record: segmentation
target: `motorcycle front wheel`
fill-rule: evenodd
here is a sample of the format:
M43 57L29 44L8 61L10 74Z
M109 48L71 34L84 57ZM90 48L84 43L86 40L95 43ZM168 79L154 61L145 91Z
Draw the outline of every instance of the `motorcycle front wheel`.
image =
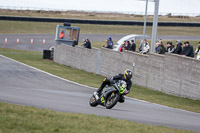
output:
M119 93L117 92L113 92L109 95L108 96L106 100L106 105L105 105L107 109L110 109L116 105L120 97Z
M91 97L89 102L90 106L95 107L98 105L98 104L94 95L91 96L93 97Z

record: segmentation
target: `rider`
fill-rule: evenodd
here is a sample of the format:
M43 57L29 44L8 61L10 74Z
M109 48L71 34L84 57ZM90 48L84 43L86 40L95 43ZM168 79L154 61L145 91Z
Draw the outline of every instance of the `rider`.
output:
M97 101L99 98L99 94L101 94L101 92L106 85L109 85L114 83L119 80L121 80L125 81L127 85L126 88L128 92L127 94L128 94L132 85L132 80L131 82L132 75L132 71L130 69L126 69L124 73L125 74L119 74L110 78L110 79L105 78L103 81L103 82L96 92L94 92L94 95L96 98ZM124 102L125 100L124 96L122 95L119 100L119 102Z

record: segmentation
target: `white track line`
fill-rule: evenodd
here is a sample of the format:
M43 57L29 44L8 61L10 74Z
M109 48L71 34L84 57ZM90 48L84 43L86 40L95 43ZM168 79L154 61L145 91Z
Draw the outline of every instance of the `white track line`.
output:
M31 66L18 61L2 55L0 53L0 57L2 57L12 61L20 64L33 69L37 71L41 72L53 77L63 80L67 82L68 82L81 86L96 90L97 88L92 87L81 84L68 80L52 74L47 72ZM152 103L147 101L141 100L135 98L127 97L126 95L126 98L137 101L149 104L153 104L154 105L163 107L177 110L181 111L186 112L197 114L200 114L198 113L197 113L181 109L171 107L155 103Z

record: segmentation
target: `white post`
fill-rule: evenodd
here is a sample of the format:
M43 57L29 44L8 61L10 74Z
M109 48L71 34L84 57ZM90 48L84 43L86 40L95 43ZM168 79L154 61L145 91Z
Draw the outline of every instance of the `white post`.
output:
M145 12L144 23L144 27L143 36L145 39L146 32L146 28L147 16L148 3L148 0L146 0L146 7Z
M159 0L155 0L155 5L154 18L152 32L151 47L151 53L154 53L155 51L155 45L157 36L157 32L158 18L159 3Z
M146 4L145 13L144 20L144 24L143 37L143 43L144 44L145 37L146 33L146 28L147 16L148 2L148 0L146 0ZM142 52L144 49L144 45L143 45L142 46Z

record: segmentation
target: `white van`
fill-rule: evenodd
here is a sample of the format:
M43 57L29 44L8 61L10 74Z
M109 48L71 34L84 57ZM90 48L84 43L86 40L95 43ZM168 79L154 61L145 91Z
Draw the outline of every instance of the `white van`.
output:
M124 42L134 40L135 44L137 39L141 40L145 38L144 37L143 35L131 34L126 36L122 37L119 41L118 40L114 46L113 50L116 51L120 51L121 44L122 46L124 41L126 41ZM146 35L145 36L146 39L151 37Z

